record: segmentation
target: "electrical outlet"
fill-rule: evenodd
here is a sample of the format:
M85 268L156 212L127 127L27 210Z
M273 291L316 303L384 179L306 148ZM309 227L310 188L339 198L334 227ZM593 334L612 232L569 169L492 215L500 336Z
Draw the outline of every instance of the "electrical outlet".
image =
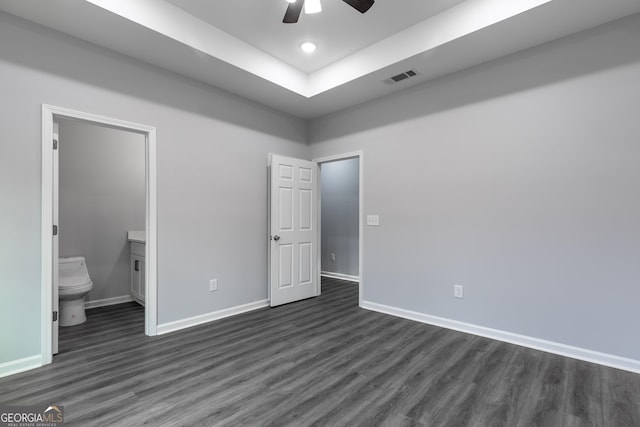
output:
M218 287L218 280L216 279L211 279L209 285L209 291L216 291Z
M335 253L331 253L330 255L330 259L331 261L335 261L336 259L336 255Z
M379 226L379 215L367 215L367 225L370 226Z
M463 286L461 285L454 285L454 297L462 299L463 297Z

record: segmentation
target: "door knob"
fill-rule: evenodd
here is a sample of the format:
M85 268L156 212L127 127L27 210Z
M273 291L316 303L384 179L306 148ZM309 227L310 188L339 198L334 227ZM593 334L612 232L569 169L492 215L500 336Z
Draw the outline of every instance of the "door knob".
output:
M276 235L273 237L273 240L278 241L280 240L280 236Z

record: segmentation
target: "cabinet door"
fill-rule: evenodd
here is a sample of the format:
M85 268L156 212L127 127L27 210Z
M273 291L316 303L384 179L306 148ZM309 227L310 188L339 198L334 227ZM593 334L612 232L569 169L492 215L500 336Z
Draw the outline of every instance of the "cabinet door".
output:
M133 254L131 257L131 292L134 297L139 300L144 301L145 291L145 257Z
M137 257L133 254L130 261L131 293L134 297L138 298L139 288L139 273L136 269L136 263Z
M138 284L139 288L139 294L140 298L144 303L145 297L146 286L145 269L145 259L142 257L140 257L138 276L139 280Z

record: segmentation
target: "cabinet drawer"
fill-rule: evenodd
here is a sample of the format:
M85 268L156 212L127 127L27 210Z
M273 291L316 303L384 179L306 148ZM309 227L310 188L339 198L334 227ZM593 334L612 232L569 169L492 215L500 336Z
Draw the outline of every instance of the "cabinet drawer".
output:
M135 242L131 242L131 254L143 256L144 258L145 254L145 245L142 243Z

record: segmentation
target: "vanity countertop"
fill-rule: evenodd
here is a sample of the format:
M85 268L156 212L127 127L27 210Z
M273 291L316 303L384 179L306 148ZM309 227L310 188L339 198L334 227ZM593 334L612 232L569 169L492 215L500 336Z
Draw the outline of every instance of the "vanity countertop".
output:
M144 231L128 231L128 241L132 242L143 243L143 245L146 241L146 232Z

